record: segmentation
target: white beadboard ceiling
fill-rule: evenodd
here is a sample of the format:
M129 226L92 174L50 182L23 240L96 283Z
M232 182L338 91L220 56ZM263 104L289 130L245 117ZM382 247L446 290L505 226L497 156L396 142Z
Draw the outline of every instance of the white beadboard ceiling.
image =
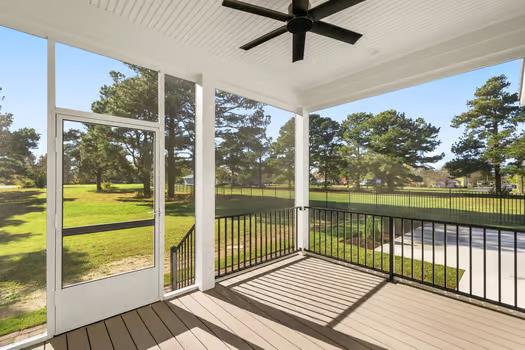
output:
M205 63L207 72L211 67L223 73L222 80L228 80L226 72L231 75L229 85L253 90L254 95L267 95L269 101L281 101L282 105L316 107L322 107L383 91L374 87L387 86L395 80L398 87L402 87L402 77L411 78L405 85L425 80L423 73L442 71L441 75L451 74L455 68L468 69L494 62L496 51L507 53L496 57L502 59L509 59L525 53L525 35L511 36L512 32L525 34L525 0L369 0L329 17L325 21L362 33L364 37L354 46L308 33L304 61L293 64L291 60L291 34L285 34L247 52L239 49L241 45L282 25L276 21L222 7L220 0L19 0L10 5L5 2L0 6L17 8L22 15L35 11L26 21L44 21L48 27L55 23L58 31L68 25L77 45L82 46L82 35L91 41L90 48L110 44L112 39L122 52L129 46L129 55L133 56L132 49L144 44L132 33L147 32L146 38L166 50L157 53L167 61L177 62L181 71L198 72L197 64ZM251 3L286 12L291 0L243 0ZM415 57L426 57L425 62L440 54L436 47L442 47L443 52L455 52L428 67ZM55 7L55 17L42 19L43 2ZM375 77L373 82L362 75L371 70L377 74L382 68L389 81ZM408 61L414 72L403 71L404 77L389 75ZM503 38L469 50L470 45L484 42L497 36ZM81 22L89 20L95 28L88 30ZM471 57L459 51L462 47L473 52ZM331 91L329 95L315 94L318 89ZM311 0L312 8L325 0ZM122 40L130 32L129 42ZM30 2L34 7L22 8ZM17 25L21 21L6 21ZM352 85L359 77L359 85ZM61 23L67 17L70 23ZM423 56L425 49L430 54ZM37 26L33 22L28 28Z
M282 25L280 22L222 7L220 0L88 0L93 6L153 30L178 42L203 49L216 56L234 60L239 60L288 76L300 86L308 86L360 70L368 65L444 41L456 36L525 12L525 1L518 0L368 0L325 19L326 21L364 34L363 38L354 46L313 34L308 34L305 61L291 64L291 34L283 35L247 52L239 49L241 45ZM291 0L243 0L251 3L286 12ZM325 1L315 0L310 3L313 7Z

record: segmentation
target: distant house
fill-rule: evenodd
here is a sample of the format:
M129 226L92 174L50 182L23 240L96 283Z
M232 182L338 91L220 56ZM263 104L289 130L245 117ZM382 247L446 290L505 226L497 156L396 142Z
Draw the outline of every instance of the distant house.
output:
M192 175L189 175L182 177L183 183L184 185L193 186L194 184L194 176Z
M453 179L446 178L442 178L436 180L434 187L441 188L456 188L461 186L461 185L460 181Z
M380 179L374 178L372 179L365 179L360 182L360 185L363 186L381 186L383 183L384 182Z

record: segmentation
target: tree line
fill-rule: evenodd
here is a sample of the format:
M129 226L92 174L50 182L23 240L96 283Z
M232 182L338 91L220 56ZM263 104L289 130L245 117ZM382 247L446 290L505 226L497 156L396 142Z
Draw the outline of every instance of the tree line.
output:
M391 190L409 183L421 181L422 169L431 169L445 154L435 152L440 144L439 128L420 117L412 118L397 110L387 110L380 113L352 113L341 122L316 114L310 115L310 158L311 180L326 187L344 182L356 189L371 182L374 186ZM260 186L270 183L286 184L291 187L294 179L294 119L290 119L281 127L276 138L270 137L268 130L271 120L262 103L223 91L216 91L216 164L217 184ZM467 176L475 172L483 172L494 179L494 188L497 193L502 192L502 177L507 174L525 176L525 133L520 125L525 119L525 109L518 106L518 94L507 91L511 83L502 75L491 78L475 91L473 99L467 102L468 110L452 119L451 126L464 129L464 134L452 147L453 159L445 164L445 168L452 177ZM95 183L98 191L104 191L104 185L113 181L142 184L144 197L151 196L154 159L154 134L146 131L89 124L82 128L68 128L64 134L64 183ZM166 182L168 199L175 196L175 185L182 177L194 175L195 127L195 95L193 83L168 76L166 80L165 123L166 165ZM129 64L132 73L128 76L118 71L110 71L111 84L101 86L98 100L92 103L92 112L150 121L158 120L157 72ZM14 115L2 112L0 103L0 183L27 186L45 186L45 156L34 156L41 136L32 128L12 129Z
M268 127L272 118L264 112L264 104L225 91L217 91L216 104L217 182L235 185L263 185L268 182L286 183L291 186L294 176L294 124L292 118L282 126L275 141L268 134ZM154 168L154 134L148 131L94 124L69 124L63 135L63 173L64 183L95 183L97 191L102 192L114 181L129 183L141 183L143 196L151 197ZM168 199L175 197L175 185L184 176L194 176L195 130L195 92L194 83L167 76L165 87L165 119L166 183ZM117 71L110 71L111 84L100 87L99 98L90 106L93 112L148 121L158 121L158 108L157 73L135 65L127 65L132 72L129 76ZM26 187L45 186L45 156L37 158L34 154L41 136L31 127L12 131L13 115L8 113L0 114L0 183L21 185Z
M326 188L331 184L338 184L345 180L348 185L356 189L360 188L366 179L372 177L376 186L392 189L418 179L412 169L421 168L428 168L432 164L442 159L444 154L433 154L440 142L438 135L440 129L427 122L422 118L413 119L395 110L388 110L377 114L367 113L354 113L349 115L340 123L330 118L314 114L310 116L310 161L312 182L321 182Z
M34 128L21 128L17 130L12 130L12 125L14 121L14 117L12 113L2 112L2 103L5 97L1 95L2 89L0 86L0 184L13 184L25 187L31 187L36 186L41 187L45 186L46 176L46 165L45 156L37 157L33 153L38 147L40 136Z
M421 118L409 118L404 113L394 110L388 110L377 114L365 113L354 113L349 115L340 123L330 118L311 114L310 125L310 157L312 182L321 182L325 187L343 182L357 189L370 178L374 186L391 190L415 182L421 182L423 170L432 168L433 164L443 159L444 153L436 154L436 149L440 144L439 135L440 129ZM525 120L525 109L518 104L518 94L509 92L510 83L505 75L499 75L491 78L475 91L473 99L467 102L467 111L452 118L451 126L464 129L463 136L453 144L451 151L455 157L444 166L451 177L459 177L468 176L476 172L481 172L494 179L494 192L499 193L503 192L502 179L504 175L519 175L523 181L525 174L525 133L521 125Z

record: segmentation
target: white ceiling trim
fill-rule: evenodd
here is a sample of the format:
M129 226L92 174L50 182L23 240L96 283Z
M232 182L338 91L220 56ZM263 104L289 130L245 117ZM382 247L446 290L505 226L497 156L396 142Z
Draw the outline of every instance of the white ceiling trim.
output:
M525 16L520 16L510 20L490 26L443 43L411 54L383 64L375 66L332 82L314 87L301 93L301 102L308 110L318 110L393 91L437 79L520 58L525 56Z

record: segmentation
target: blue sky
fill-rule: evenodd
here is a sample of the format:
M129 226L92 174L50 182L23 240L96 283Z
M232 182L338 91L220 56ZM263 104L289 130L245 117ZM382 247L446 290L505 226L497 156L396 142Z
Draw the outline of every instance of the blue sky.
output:
M466 110L466 101L472 97L474 90L494 75L505 74L512 83L511 90L518 91L521 68L521 61L513 61L489 67L386 94L361 100L320 111L320 114L341 121L350 113L359 112L377 113L389 109L394 109L404 112L410 117L422 117L441 128L440 137L442 143L438 151L446 153L446 158L436 166L440 167L450 156L450 146L461 135L462 131L450 127L450 120L456 115ZM0 86L5 100L1 102L3 112L14 113L14 129L22 127L33 127L42 135L39 153L45 153L46 107L46 40L0 27L0 40L3 48L0 60ZM63 45L57 45L56 59L57 106L89 111L91 102L97 99L100 86L111 82L108 72L112 70L119 70L125 73L130 73L121 62ZM265 111L273 117L269 132L272 137L277 137L279 128L293 115L289 112L268 106Z

